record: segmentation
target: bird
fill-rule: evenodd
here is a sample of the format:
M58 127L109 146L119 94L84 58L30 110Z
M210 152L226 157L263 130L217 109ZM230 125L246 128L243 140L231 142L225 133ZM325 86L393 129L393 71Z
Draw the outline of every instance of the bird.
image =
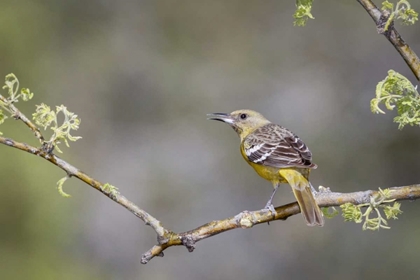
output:
M288 183L292 188L293 192L305 221L308 226L324 226L324 221L323 214L316 202L312 192L313 188L309 181L310 170L318 168L316 164L312 162L312 153L303 141L295 134L286 128L282 126L275 124L266 119L262 114L251 110L243 109L234 111L230 114L224 113L215 113L207 114L207 119L220 121L230 125L238 135L240 139L240 150L242 155L245 160L259 175L273 184L274 189L265 207L275 215L275 211L272 201L279 187L280 183Z

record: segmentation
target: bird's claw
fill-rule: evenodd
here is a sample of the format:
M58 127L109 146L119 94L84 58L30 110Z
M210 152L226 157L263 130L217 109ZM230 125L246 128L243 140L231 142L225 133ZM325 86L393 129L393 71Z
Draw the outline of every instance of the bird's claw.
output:
M265 209L269 210L271 213L273 217L274 218L277 213L273 205L274 204L267 204L265 207Z

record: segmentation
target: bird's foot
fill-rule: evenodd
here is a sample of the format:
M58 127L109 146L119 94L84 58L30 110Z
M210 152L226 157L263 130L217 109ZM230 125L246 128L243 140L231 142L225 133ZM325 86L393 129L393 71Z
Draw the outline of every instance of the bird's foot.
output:
M265 207L265 209L269 210L271 213L273 217L274 218L277 213L272 203L268 203Z

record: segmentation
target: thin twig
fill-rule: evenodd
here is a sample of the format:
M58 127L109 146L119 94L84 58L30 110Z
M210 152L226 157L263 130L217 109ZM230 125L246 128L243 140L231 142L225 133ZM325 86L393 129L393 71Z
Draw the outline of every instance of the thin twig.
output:
M12 139L3 137L0 136L0 143L41 157L45 159L64 170L69 177L75 177L79 179L102 193L127 209L143 221L154 229L158 236L159 243L164 243L171 238L172 232L164 228L159 220L158 220L145 211L140 208L124 196L118 192L110 191L106 188L103 188L104 184L96 180L72 165L55 155L44 151L43 149L39 149L25 143L18 142Z
M377 8L377 6L370 0L357 0L369 14L374 21L376 25L378 33L384 35L401 55L407 64L410 68L417 79L420 80L420 59L416 54L402 38L395 28L393 22L389 25L387 29L384 28L387 22L389 16L389 12L383 12Z
M142 220L145 224L150 226L154 229L158 236L158 243L164 243L171 238L172 232L166 229L162 226L160 221L155 218L145 211L140 208L124 196L114 189L104 187L104 184L96 180L72 165L63 160L54 154L51 149L45 147L45 139L36 125L32 123L29 119L4 97L0 94L0 100L7 105L8 110L14 119L20 120L26 124L39 140L42 145L39 149L24 143L18 142L12 139L3 137L0 136L0 143L16 148L41 157L45 159L64 170L67 174L68 177L75 177L96 189L102 193L127 209Z
M45 141L45 140L38 127L34 124L23 114L12 104L4 97L0 94L0 101L1 101L7 105L13 118L17 120L20 120L28 126L30 130L34 133L35 136L40 142L42 145Z

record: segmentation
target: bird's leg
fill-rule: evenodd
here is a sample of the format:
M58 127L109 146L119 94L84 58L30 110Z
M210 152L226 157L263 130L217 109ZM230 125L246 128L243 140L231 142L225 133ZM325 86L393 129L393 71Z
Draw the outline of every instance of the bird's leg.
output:
M279 185L280 184L276 184L274 187L274 189L265 207L266 209L270 210L273 215L273 217L275 216L276 212L272 203L272 201L276 192L277 192Z
M309 184L312 192L313 194L317 194L318 192L312 185L308 180L308 182Z

